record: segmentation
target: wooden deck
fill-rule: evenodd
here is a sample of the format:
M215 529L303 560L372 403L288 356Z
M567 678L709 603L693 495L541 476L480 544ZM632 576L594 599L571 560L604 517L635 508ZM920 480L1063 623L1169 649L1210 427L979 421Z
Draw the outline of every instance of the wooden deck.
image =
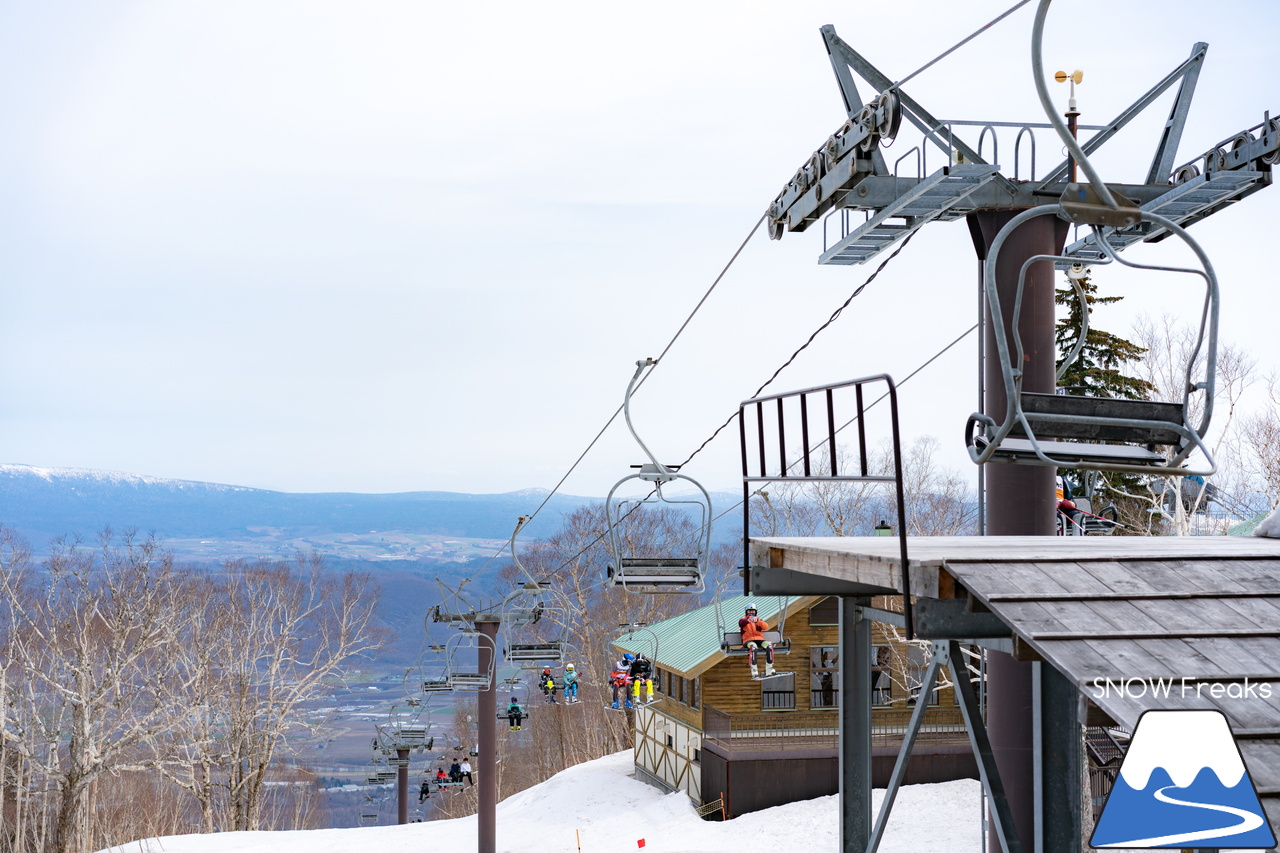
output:
M957 537L908 540L913 595L936 598L974 597L1009 626L1026 654L1047 661L1076 684L1081 693L1130 731L1146 709L1212 709L1225 713L1273 826L1280 827L1280 539L1245 537ZM752 558L762 565L902 592L897 539L863 538L753 538ZM1102 690L1106 680L1128 683L1128 689ZM1149 689L1163 679L1167 689Z

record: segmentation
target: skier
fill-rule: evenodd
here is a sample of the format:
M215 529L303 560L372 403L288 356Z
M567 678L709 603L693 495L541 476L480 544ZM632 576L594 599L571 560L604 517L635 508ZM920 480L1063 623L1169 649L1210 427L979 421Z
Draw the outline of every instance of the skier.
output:
M620 666L613 671L610 681L612 689L612 709L618 710L620 699L625 699L625 708L632 708L632 702L628 692L629 683L628 669Z
M629 673L632 686L632 696L634 701L638 703L641 699L642 688L646 690L645 702L650 704L653 700L653 665L643 654L638 654L631 662Z
M507 714L510 730L517 731L521 730L521 724L522 720L525 715L523 709L518 702L515 696L512 696L510 703L507 709Z
M578 700L578 684L577 675L574 664L569 663L566 667L563 677L563 688L567 703L576 703Z
M765 639L763 632L769 630L769 624L758 617L756 606L748 605L745 610L744 615L738 622L742 643L747 650L751 677L755 680L760 680L756 660L757 649L763 648L766 654L766 668L764 677L770 677L775 674L774 665L774 653L772 643Z
M540 677L540 684L546 703L558 703L556 696L558 687L549 667L544 667Z
M430 789L430 780L425 780L421 783L419 795L419 803L421 804L425 799L430 798L431 794Z

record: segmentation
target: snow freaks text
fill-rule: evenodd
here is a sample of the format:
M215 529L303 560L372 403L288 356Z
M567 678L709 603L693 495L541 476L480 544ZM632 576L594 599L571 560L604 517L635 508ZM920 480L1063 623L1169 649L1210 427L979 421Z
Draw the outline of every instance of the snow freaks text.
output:
M1273 695L1273 686L1268 683L1251 682L1247 677L1240 681L1206 681L1191 677L1147 678L1124 678L1116 679L1099 677L1092 680L1090 689L1094 699L1115 698L1171 698L1206 697L1216 699L1270 699Z

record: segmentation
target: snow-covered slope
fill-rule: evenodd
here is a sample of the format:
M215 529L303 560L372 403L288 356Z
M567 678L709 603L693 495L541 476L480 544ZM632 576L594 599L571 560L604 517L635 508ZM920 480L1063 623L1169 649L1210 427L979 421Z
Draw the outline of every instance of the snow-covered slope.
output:
M839 841L837 797L830 796L751 813L725 823L701 821L683 792L668 795L632 778L632 752L625 751L570 768L542 784L502 801L497 808L497 850L503 853L541 853L580 850L585 853L638 853L643 838L643 853L741 853L747 849L781 853L836 853ZM283 832L228 833L168 837L111 848L111 853L412 853L475 850L478 826L474 816L454 820L381 827ZM900 791L881 851L892 853L978 853L980 846L979 782L966 780L941 784L906 786ZM876 791L872 801L877 810L883 791Z

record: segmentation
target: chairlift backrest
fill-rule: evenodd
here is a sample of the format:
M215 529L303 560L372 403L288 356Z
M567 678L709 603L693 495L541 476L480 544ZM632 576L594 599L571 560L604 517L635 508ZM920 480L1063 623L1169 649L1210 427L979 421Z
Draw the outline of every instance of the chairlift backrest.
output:
M445 655L445 665L450 685L454 690L471 691L485 690L489 688L493 680L497 654L496 646L493 640L479 631L473 628L461 630L447 641ZM489 666L482 671L480 664L480 653L484 648L489 650Z
M709 492L692 477L679 473L677 466L668 466L658 461L636 432L630 415L630 399L640 377L646 369L657 363L652 359L637 361L637 368L627 388L624 404L625 419L629 430L650 461L639 466L638 472L622 478L609 492L605 506L611 560L606 572L609 584L629 592L652 593L690 593L702 591L710 549L712 508ZM624 524L632 512L641 511L646 506L667 506L684 509L696 508L697 535L680 553L657 556L637 553L627 545ZM633 481L650 485L651 492L643 498L614 500L619 488ZM697 488L697 494L690 498L668 498L662 488L680 479Z

